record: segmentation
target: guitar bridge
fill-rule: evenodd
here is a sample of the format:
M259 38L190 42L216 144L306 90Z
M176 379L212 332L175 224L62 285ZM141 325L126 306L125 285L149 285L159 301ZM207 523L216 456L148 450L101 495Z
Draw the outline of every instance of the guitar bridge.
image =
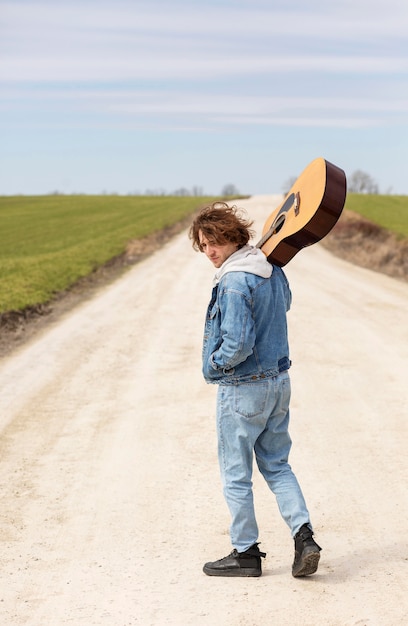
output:
M300 193L298 192L296 192L294 199L293 205L294 209L295 216L297 216L299 214L300 210Z

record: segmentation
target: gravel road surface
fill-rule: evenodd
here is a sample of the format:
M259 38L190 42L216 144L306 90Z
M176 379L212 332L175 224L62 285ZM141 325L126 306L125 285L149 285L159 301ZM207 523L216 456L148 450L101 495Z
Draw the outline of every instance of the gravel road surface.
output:
M214 409L216 388L203 383L200 367L202 325L214 269L204 256L192 250L186 231L45 330L0 363L1 562L0 569L0 623L30 626L163 626L404 626L408 623L407 472L408 363L407 284L346 263L318 245L300 252L285 268L293 290L293 306L289 318L292 356L292 464L306 496L322 553L318 574L306 579L292 579L293 541L277 510L274 498L257 473L253 479L264 560L264 575L258 579L228 579L205 577L201 565L229 553L229 516L222 497L217 464ZM242 202L259 229L278 201L278 196L257 196Z

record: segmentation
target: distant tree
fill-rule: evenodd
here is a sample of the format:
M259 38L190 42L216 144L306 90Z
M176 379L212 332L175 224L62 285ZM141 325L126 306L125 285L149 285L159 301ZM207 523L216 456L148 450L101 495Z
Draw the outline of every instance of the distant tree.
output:
M232 196L239 195L239 192L235 185L230 183L225 185L224 186L221 191L221 195L224 196Z
M297 178L296 176L292 176L285 182L282 188L284 196L286 196L294 184L296 182Z
M182 187L183 188L176 189L173 193L173 195L178 196L188 196L190 195L190 191L186 188Z
M145 194L147 196L164 196L166 195L166 191L164 189L160 188L161 189L146 189Z
M367 173L361 170L355 170L348 179L348 191L353 193L370 194L378 194L379 192L378 185L371 176Z

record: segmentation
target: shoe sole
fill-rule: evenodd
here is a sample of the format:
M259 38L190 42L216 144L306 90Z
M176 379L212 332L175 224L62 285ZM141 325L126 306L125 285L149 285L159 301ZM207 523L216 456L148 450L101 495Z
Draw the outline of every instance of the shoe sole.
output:
M209 576L228 577L261 577L262 572L256 569L249 568L231 569L230 570L226 569L225 570L219 569L211 569L204 566L203 570L205 574Z
M305 555L300 564L299 563L300 567L296 570L291 571L294 577L302 577L307 576L313 574L317 571L320 558L320 552L312 552L306 555Z

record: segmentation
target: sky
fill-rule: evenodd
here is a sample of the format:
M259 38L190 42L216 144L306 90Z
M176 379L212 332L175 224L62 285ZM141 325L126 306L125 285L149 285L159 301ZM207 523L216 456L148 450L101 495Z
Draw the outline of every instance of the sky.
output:
M0 0L0 195L64 193L117 194L173 193L183 188L207 195L219 195L227 184L244 194L282 193L288 181L295 179L312 160L321 156L343 169L348 177L358 169L370 175L382 193L408 194L408 13L406 0L224 0Z

